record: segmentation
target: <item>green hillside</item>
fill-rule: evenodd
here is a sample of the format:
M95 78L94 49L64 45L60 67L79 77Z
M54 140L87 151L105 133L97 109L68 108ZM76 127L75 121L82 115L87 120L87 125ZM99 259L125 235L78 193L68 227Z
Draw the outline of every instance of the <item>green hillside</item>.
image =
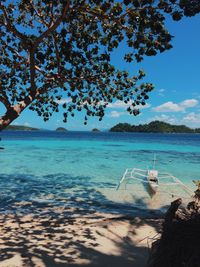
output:
M69 131L65 128L63 127L59 127L55 130L58 132L66 132Z
M40 130L38 128L28 127L30 126L15 125L11 125L7 126L5 130L20 131L35 131Z
M132 125L131 125L127 123L120 123L116 125L109 130L112 132L134 132L153 133L200 133L200 129L192 129L184 125L173 125L165 122L159 121L153 121L148 124Z

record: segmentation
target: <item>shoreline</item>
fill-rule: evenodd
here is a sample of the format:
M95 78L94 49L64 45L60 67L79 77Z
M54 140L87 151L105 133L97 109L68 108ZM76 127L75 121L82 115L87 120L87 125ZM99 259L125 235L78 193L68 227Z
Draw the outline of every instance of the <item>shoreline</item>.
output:
M10 214L0 215L0 248L1 252L0 259L0 267L57 267L72 266L76 267L80 266L89 267L95 266L100 267L106 266L127 267L144 267L148 257L148 247L156 236L157 237L161 228L162 218L142 218L138 216L133 217L108 213L91 212L83 213L73 208L69 209L67 213L73 215L79 212L79 217L72 217L66 216L64 208L57 208L56 212L57 218L49 214L38 215L30 214L24 215Z

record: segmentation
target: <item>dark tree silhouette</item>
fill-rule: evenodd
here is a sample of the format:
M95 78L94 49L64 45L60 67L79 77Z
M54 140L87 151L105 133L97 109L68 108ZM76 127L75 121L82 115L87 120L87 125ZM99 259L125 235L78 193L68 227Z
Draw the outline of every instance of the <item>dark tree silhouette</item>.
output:
M64 121L66 122L69 115L74 116L75 111L85 110L85 124L88 116L98 116L100 121L104 115L104 110L109 103L116 99L126 102L131 103L127 110L131 114L138 115L138 106L145 105L149 92L153 89L153 85L149 83L141 83L140 81L144 76L144 72L140 70L137 76L131 77L128 72L116 69L111 63L111 53L119 46L120 42L126 43L128 48L124 58L125 62L141 61L144 56L153 56L172 47L171 42L172 37L165 27L166 16L170 15L176 22L184 16L193 16L200 11L199 0L122 0L121 2L112 0L23 0L16 1L0 0L0 101L5 106L6 112L0 119L0 130L4 128L17 118L24 109L28 107L47 121L53 112L58 112L59 108L63 108ZM60 103L62 98L69 99L61 107Z

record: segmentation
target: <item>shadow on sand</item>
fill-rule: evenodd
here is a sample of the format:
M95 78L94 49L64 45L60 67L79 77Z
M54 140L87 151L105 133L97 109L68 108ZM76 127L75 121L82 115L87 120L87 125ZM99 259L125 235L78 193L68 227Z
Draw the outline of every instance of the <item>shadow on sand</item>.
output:
M79 188L76 195L67 199L62 199L63 205L56 205L50 202L38 202L34 200L10 201L8 205L10 212L12 208L14 212L4 213L0 214L0 266L5 267L9 266L18 267L74 267L78 266L93 267L91 266L104 267L108 266L127 267L131 266L138 267L144 267L148 256L148 251L147 242L157 234L160 230L161 221L148 215L148 219L128 215L122 212L123 209L118 208L114 210L115 203L109 200L102 194L94 189ZM113 212L103 210L103 205L108 205L113 208ZM136 201L142 203L142 198ZM4 204L6 210L6 202L4 198ZM36 200L37 194L34 195Z

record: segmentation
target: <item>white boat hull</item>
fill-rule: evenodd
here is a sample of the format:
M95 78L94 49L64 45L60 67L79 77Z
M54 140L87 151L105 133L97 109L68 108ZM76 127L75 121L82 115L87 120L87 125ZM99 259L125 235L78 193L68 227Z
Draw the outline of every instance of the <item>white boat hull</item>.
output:
M147 173L147 178L150 191L151 194L155 194L157 192L158 188L158 171L156 170L148 170Z
M157 192L158 188L158 184L155 182L151 182L150 180L149 185L149 187L151 191L151 192L155 194Z

